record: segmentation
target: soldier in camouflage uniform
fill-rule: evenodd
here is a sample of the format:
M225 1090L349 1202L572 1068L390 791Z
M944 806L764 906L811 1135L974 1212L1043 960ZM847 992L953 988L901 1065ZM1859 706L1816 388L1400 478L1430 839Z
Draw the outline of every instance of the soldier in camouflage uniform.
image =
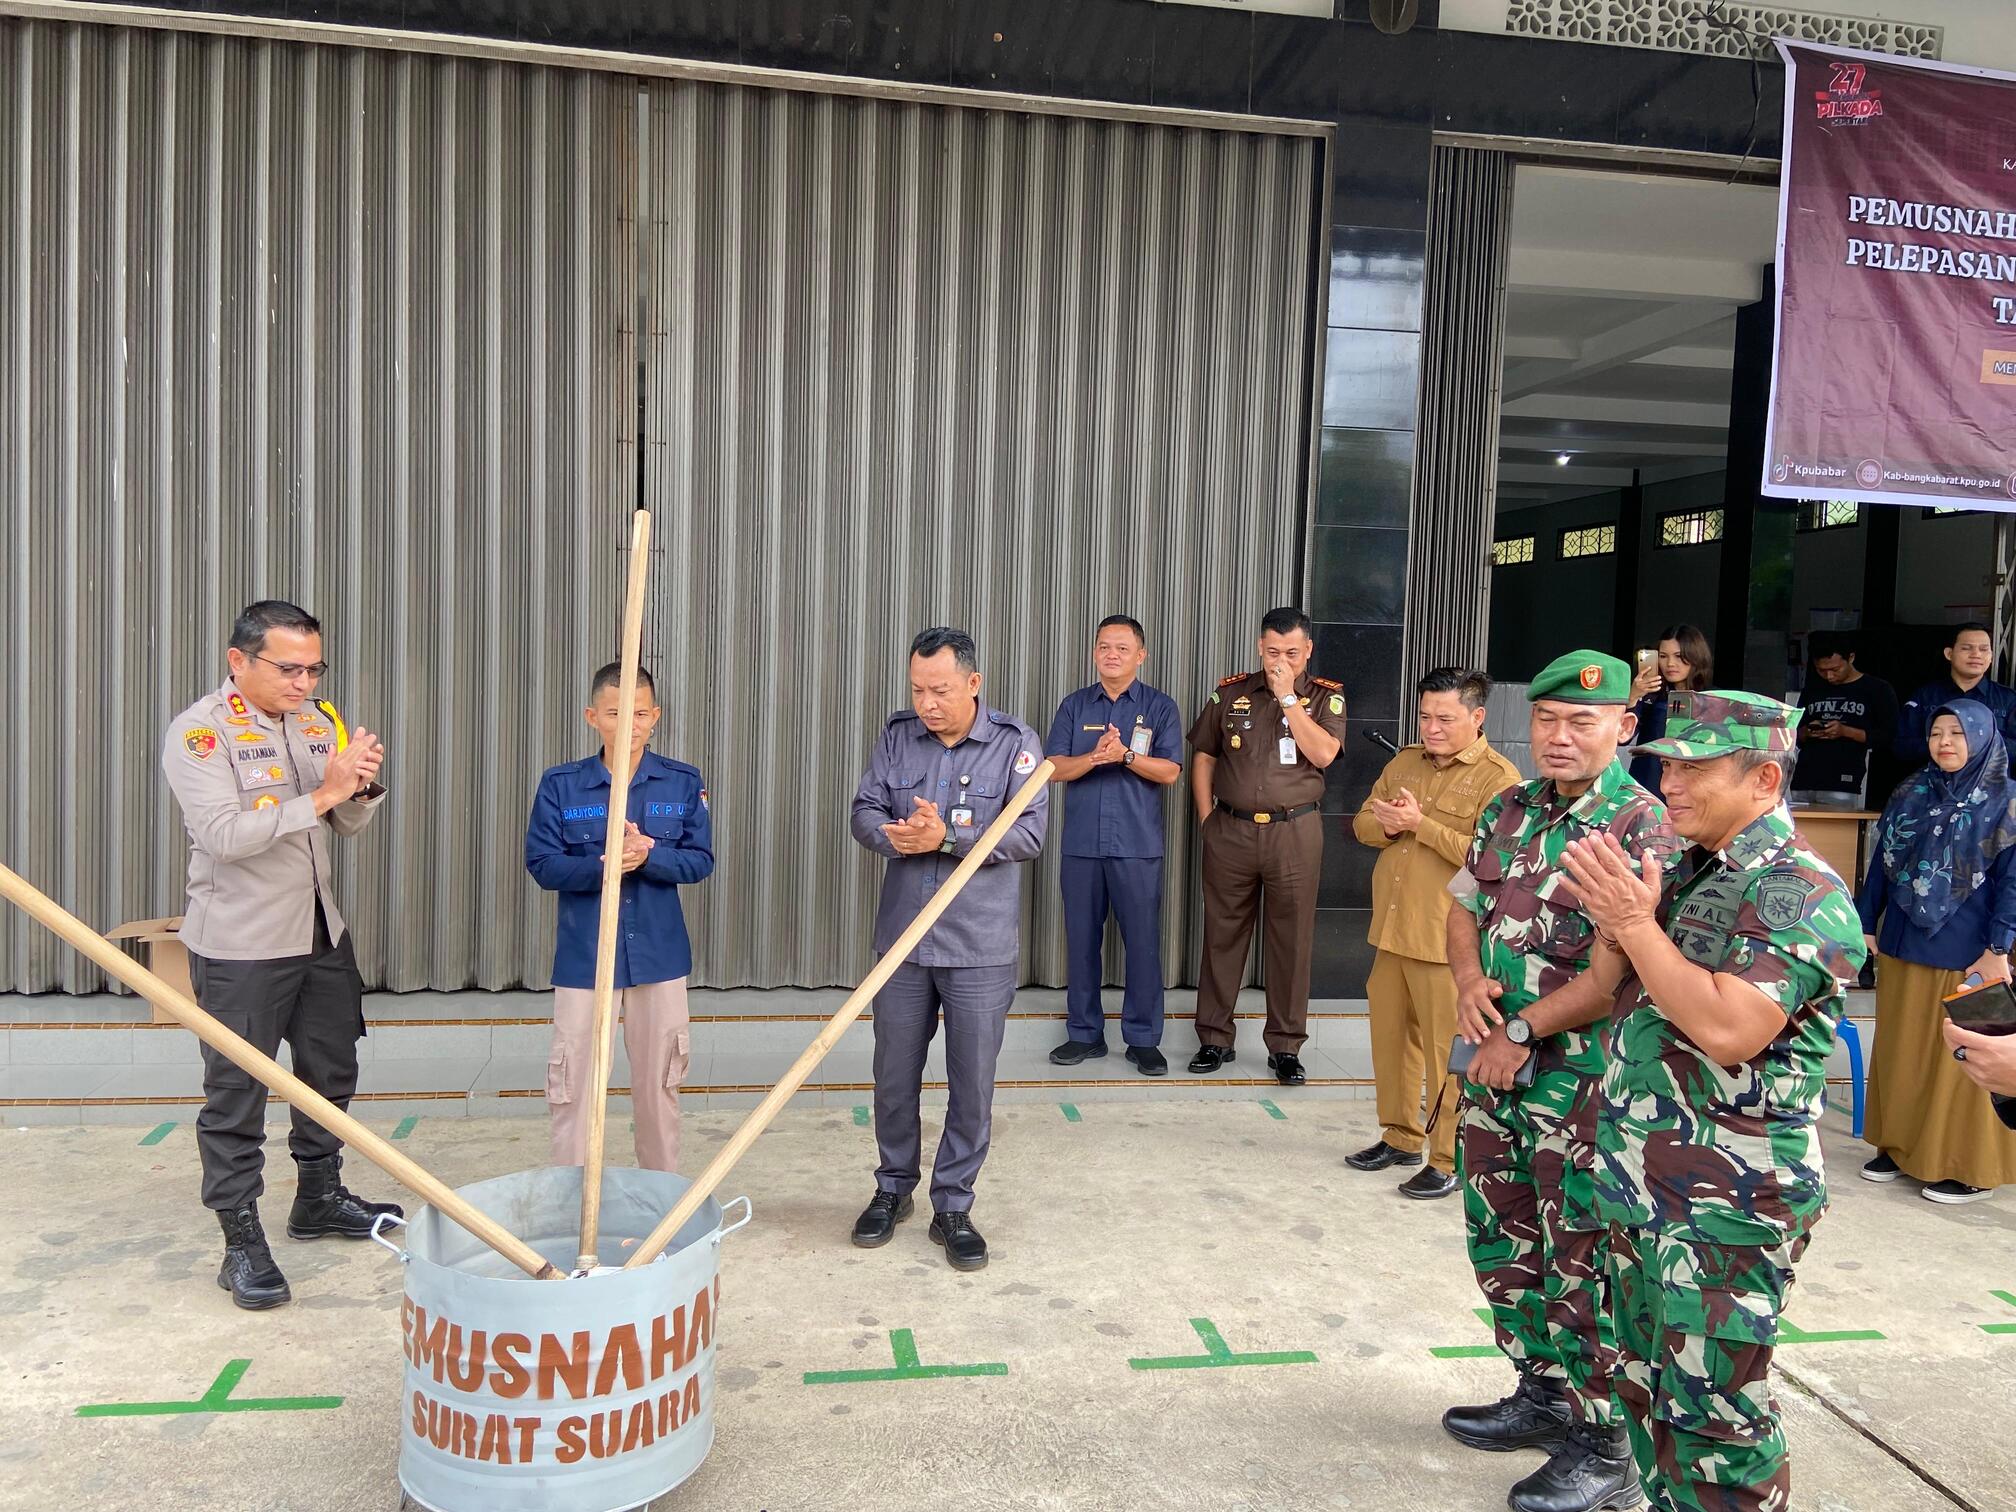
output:
M1558 864L1571 841L1611 835L1631 854L1658 858L1675 848L1661 804L1628 776L1617 751L1632 733L1629 667L1607 654L1576 650L1550 664L1531 683L1533 754L1541 779L1506 789L1484 809L1465 866L1450 884L1449 959L1459 992L1459 1025L1477 1050L1468 1072L1459 1147L1469 1254L1491 1309L1496 1340L1521 1377L1515 1392L1497 1403L1449 1410L1443 1426L1463 1443L1486 1450L1547 1447L1548 1463L1511 1488L1514 1512L1580 1512L1639 1504L1627 1437L1616 1418L1609 1377L1615 1344L1609 1318L1604 1228L1594 1202L1595 1115L1604 1062L1603 1036L1593 1026L1609 1013L1613 994L1587 976L1595 933Z
M1750 693L1675 693L1665 738L1636 749L1663 759L1663 787L1675 828L1694 847L1667 872L1662 891L1634 874L1605 842L1577 845L1563 861L1600 934L1595 978L1620 988L1599 1121L1598 1203L1609 1222L1619 1355L1615 1384L1644 1486L1657 1512L1783 1512L1792 1505L1787 1451L1767 1377L1785 1297L1826 1197L1819 1129L1825 1069L1851 982L1866 955L1860 924L1843 882L1798 838L1782 798L1794 762L1797 709Z

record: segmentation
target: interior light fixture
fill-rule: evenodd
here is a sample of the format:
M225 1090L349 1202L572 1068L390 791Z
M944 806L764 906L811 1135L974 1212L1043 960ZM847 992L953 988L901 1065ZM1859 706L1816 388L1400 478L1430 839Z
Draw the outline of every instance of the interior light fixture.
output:
M1569 464L1571 460L1570 454L1566 453L1559 453L1555 459L1556 465L1561 466L1565 466Z

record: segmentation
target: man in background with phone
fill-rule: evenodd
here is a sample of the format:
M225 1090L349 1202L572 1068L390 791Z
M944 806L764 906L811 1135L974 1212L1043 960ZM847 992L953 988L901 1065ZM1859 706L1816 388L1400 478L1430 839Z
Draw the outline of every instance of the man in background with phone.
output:
M1373 905L1369 935L1376 954L1367 989L1381 1138L1346 1161L1361 1172L1421 1165L1426 1143L1428 1164L1399 1185L1400 1194L1420 1201L1445 1197L1460 1189L1454 1174L1456 1120L1446 1107L1448 1054L1456 1031L1456 987L1447 964L1448 881L1466 858L1479 813L1498 792L1520 780L1516 766L1492 748L1483 731L1491 682L1485 674L1459 667L1433 669L1417 683L1419 743L1394 753L1353 822L1355 838L1379 852L1373 875Z
M1870 751L1888 751L1895 737L1899 709L1894 689L1885 680L1861 672L1856 664L1857 648L1852 638L1841 632L1816 632L1811 641L1811 661L1818 681L1807 685L1801 696L1802 720L1798 734L1799 757L1792 781L1791 800L1851 806L1860 800Z
M1546 1447L1550 1459L1509 1492L1513 1512L1578 1512L1637 1503L1630 1444L1615 1411L1610 1381L1615 1341L1606 1282L1607 1258L1593 1182L1597 1102L1606 1056L1599 1022L1609 1014L1612 996L1588 972L1596 933L1560 867L1569 843L1609 835L1656 873L1672 846L1664 807L1627 775L1618 750L1633 734L1630 667L1614 657L1582 649L1552 661L1531 683L1531 749L1540 778L1504 790L1484 809L1464 864L1449 884L1447 955L1458 993L1458 1024L1465 1046L1472 1046L1459 1142L1469 1256L1491 1309L1495 1340L1520 1375L1515 1392L1495 1403L1450 1409L1442 1424L1458 1441L1485 1450Z
M1598 835L1570 847L1562 860L1600 935L1593 981L1618 994L1598 1127L1597 1199L1609 1229L1618 1354L1615 1381L1643 1486L1655 1507L1777 1512L1794 1505L1787 1450L1768 1376L1787 1290L1827 1199L1819 1125L1827 1066L1851 982L1865 955L1861 921L1840 879L1799 838L1783 800L1799 711L1758 694L1726 691L1674 694L1665 737L1636 750L1660 758L1672 824L1692 847L1664 879L1643 875L1613 838Z

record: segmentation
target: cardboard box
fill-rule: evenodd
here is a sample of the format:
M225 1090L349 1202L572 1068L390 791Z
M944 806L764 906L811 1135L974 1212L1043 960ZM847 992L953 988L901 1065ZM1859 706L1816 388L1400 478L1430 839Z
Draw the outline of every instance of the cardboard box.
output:
M183 916L129 922L107 933L104 938L113 942L137 941L141 947L140 962L166 983L190 998L194 998L187 951L180 941L178 931L183 922ZM151 1005L154 1023L178 1022L157 1005Z

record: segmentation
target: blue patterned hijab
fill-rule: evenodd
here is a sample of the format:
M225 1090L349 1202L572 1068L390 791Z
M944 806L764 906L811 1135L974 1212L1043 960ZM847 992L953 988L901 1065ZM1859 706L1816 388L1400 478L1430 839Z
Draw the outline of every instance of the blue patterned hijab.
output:
M1969 759L1958 772L1948 774L1930 761L1899 787L1887 806L1879 826L1880 859L1898 905L1918 927L1935 932L1982 882L1998 852L2016 842L2016 783L2011 782L2008 751L1991 709L1975 700L1964 700L1938 707L1926 727L1943 714L1957 718L1965 734Z

